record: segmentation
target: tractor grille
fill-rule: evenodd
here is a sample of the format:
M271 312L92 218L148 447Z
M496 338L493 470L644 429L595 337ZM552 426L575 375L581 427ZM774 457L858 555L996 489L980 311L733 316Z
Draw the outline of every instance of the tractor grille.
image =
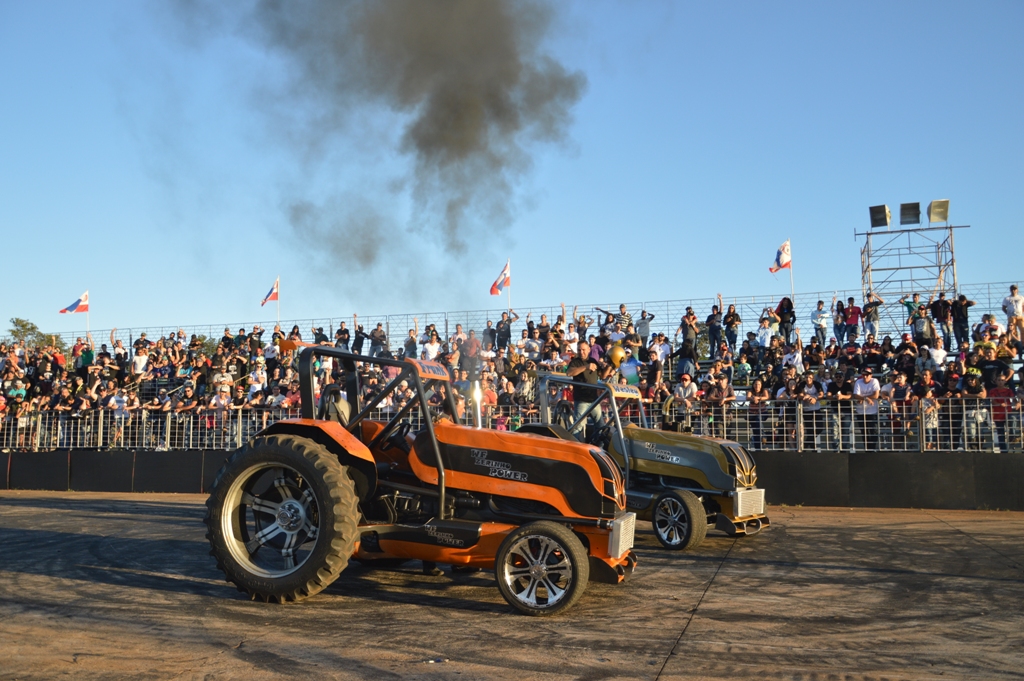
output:
M628 550L632 548L634 541L634 537L636 514L631 512L620 514L613 522L609 538L609 555L613 558L621 558Z
M736 491L735 502L735 509L736 517L744 517L756 515L760 515L764 513L764 489L754 489Z

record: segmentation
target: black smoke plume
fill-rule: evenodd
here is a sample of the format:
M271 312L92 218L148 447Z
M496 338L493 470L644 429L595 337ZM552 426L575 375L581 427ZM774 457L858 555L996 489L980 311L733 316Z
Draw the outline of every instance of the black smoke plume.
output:
M384 106L403 124L398 150L412 157L411 189L417 211L409 226L438 239L448 252L462 253L475 230L505 226L512 218L515 187L530 165L529 147L538 142L557 142L565 138L571 110L585 88L585 76L568 70L543 50L542 42L552 27L551 7L543 2L511 0L261 0L253 7L249 35L286 58L290 68L289 94L309 107L302 136L311 149L340 133L353 134L351 119L363 106ZM311 212L302 200L288 210L301 218L303 229L324 233L327 222L312 227L313 214L319 214L335 224L352 224L345 216L330 217L325 209ZM360 249L371 265L379 250L363 244Z

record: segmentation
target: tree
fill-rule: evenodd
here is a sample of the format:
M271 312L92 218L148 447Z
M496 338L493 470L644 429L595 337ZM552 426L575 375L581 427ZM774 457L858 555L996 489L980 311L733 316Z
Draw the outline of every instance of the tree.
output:
M54 345L58 347L62 350L66 349L65 343L60 336L49 334L42 332L37 325L26 319L18 318L11 318L10 321L11 326L8 330L8 335L13 339L23 343L29 346L37 346L44 347L50 345Z
M207 337L206 335L198 335L197 338L202 344L202 350L206 355L206 356L211 358L216 354L216 350L218 345L218 341Z

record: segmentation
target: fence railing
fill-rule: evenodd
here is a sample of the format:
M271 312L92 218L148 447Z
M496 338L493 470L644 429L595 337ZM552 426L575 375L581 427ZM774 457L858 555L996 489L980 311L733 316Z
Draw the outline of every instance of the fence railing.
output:
M773 450L858 452L871 451L972 451L1021 453L1024 449L1024 409L1008 400L957 399L945 401L880 401L866 409L848 402L824 401L811 406L794 400L774 400L759 406L743 403L720 406L705 402L671 402L666 412L660 403L645 406L651 427L662 427L736 441L755 451ZM281 419L297 417L297 411L247 408L191 413L97 410L79 413L43 411L0 419L0 451L47 451L57 449L152 449L161 450L236 449L261 430ZM483 407L483 427L509 431L542 420L538 408L533 404ZM623 422L640 423L640 410L627 404L619 413ZM393 407L376 410L371 419L389 420L394 413ZM424 427L418 412L408 417L414 431Z
M696 434L724 438L740 442L752 450L827 451L958 451L1023 452L1024 415L1020 406L1012 406L1000 400L958 399L944 402L906 401L878 401L873 407L865 409L849 402L827 402L809 407L795 400L775 400L757 407L741 405L725 408L706 404L695 408L672 409L665 417L678 428L690 430Z

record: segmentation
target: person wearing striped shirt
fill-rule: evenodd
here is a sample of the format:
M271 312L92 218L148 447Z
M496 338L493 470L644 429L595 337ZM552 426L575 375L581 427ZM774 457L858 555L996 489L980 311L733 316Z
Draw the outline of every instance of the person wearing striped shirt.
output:
M607 315L612 315L617 324L621 325L621 329L625 329L634 322L630 313L628 313L627 308L625 304L620 304L618 314L614 314L600 308L594 308L597 310Z

